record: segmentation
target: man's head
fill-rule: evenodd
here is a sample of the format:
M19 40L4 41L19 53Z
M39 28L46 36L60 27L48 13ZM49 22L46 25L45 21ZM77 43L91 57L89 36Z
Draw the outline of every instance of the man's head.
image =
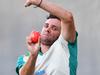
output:
M61 20L57 17L53 15L48 15L50 16L46 18L48 19L46 20L41 33L41 43L46 45L51 46L58 38L60 34L61 30Z

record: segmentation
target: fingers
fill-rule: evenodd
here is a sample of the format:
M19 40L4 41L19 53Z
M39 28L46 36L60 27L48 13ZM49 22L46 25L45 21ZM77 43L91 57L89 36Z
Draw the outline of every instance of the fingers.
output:
M27 37L26 38L26 45L28 50L33 54L34 54L35 50L34 52L35 48L35 47L32 43L29 36Z
M34 45L34 42L33 44L29 35L27 38L26 36L26 42L27 48L32 54L36 53L40 50L41 46L39 45L41 45L41 41L39 37L37 44L36 42Z
M37 45L37 49L40 50L41 46L41 38L39 37Z
M42 44L41 43L41 38L39 36L38 41L38 45Z
M31 39L28 35L26 38L26 44L27 44L31 45L32 43Z
M24 6L27 7L33 4L32 3L30 0L29 0L27 0Z

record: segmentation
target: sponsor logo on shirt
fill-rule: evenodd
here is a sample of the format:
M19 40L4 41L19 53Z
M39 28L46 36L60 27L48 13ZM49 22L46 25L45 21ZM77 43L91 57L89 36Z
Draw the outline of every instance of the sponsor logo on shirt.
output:
M41 70L37 71L35 75L47 75L45 71L46 70Z

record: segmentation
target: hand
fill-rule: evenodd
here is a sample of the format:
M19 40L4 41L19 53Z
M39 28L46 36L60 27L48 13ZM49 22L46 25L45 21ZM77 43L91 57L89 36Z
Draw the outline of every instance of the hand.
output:
M40 50L40 37L38 41L38 42L34 44L33 42L32 44L31 35L27 37L26 40L27 47L31 54L36 56L37 55L39 50Z
M38 5L40 1L41 0L26 0L25 7L27 7L33 5Z

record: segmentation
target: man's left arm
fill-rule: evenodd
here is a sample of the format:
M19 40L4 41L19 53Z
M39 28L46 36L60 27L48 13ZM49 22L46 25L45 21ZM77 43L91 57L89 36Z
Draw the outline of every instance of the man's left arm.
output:
M76 36L74 35L76 34L75 29L73 17L72 13L60 7L53 3L46 0L27 0L25 6L35 5L38 6L39 4L39 7L48 12L51 14L52 14L60 18L61 20L61 34L64 38L66 41L74 42Z

